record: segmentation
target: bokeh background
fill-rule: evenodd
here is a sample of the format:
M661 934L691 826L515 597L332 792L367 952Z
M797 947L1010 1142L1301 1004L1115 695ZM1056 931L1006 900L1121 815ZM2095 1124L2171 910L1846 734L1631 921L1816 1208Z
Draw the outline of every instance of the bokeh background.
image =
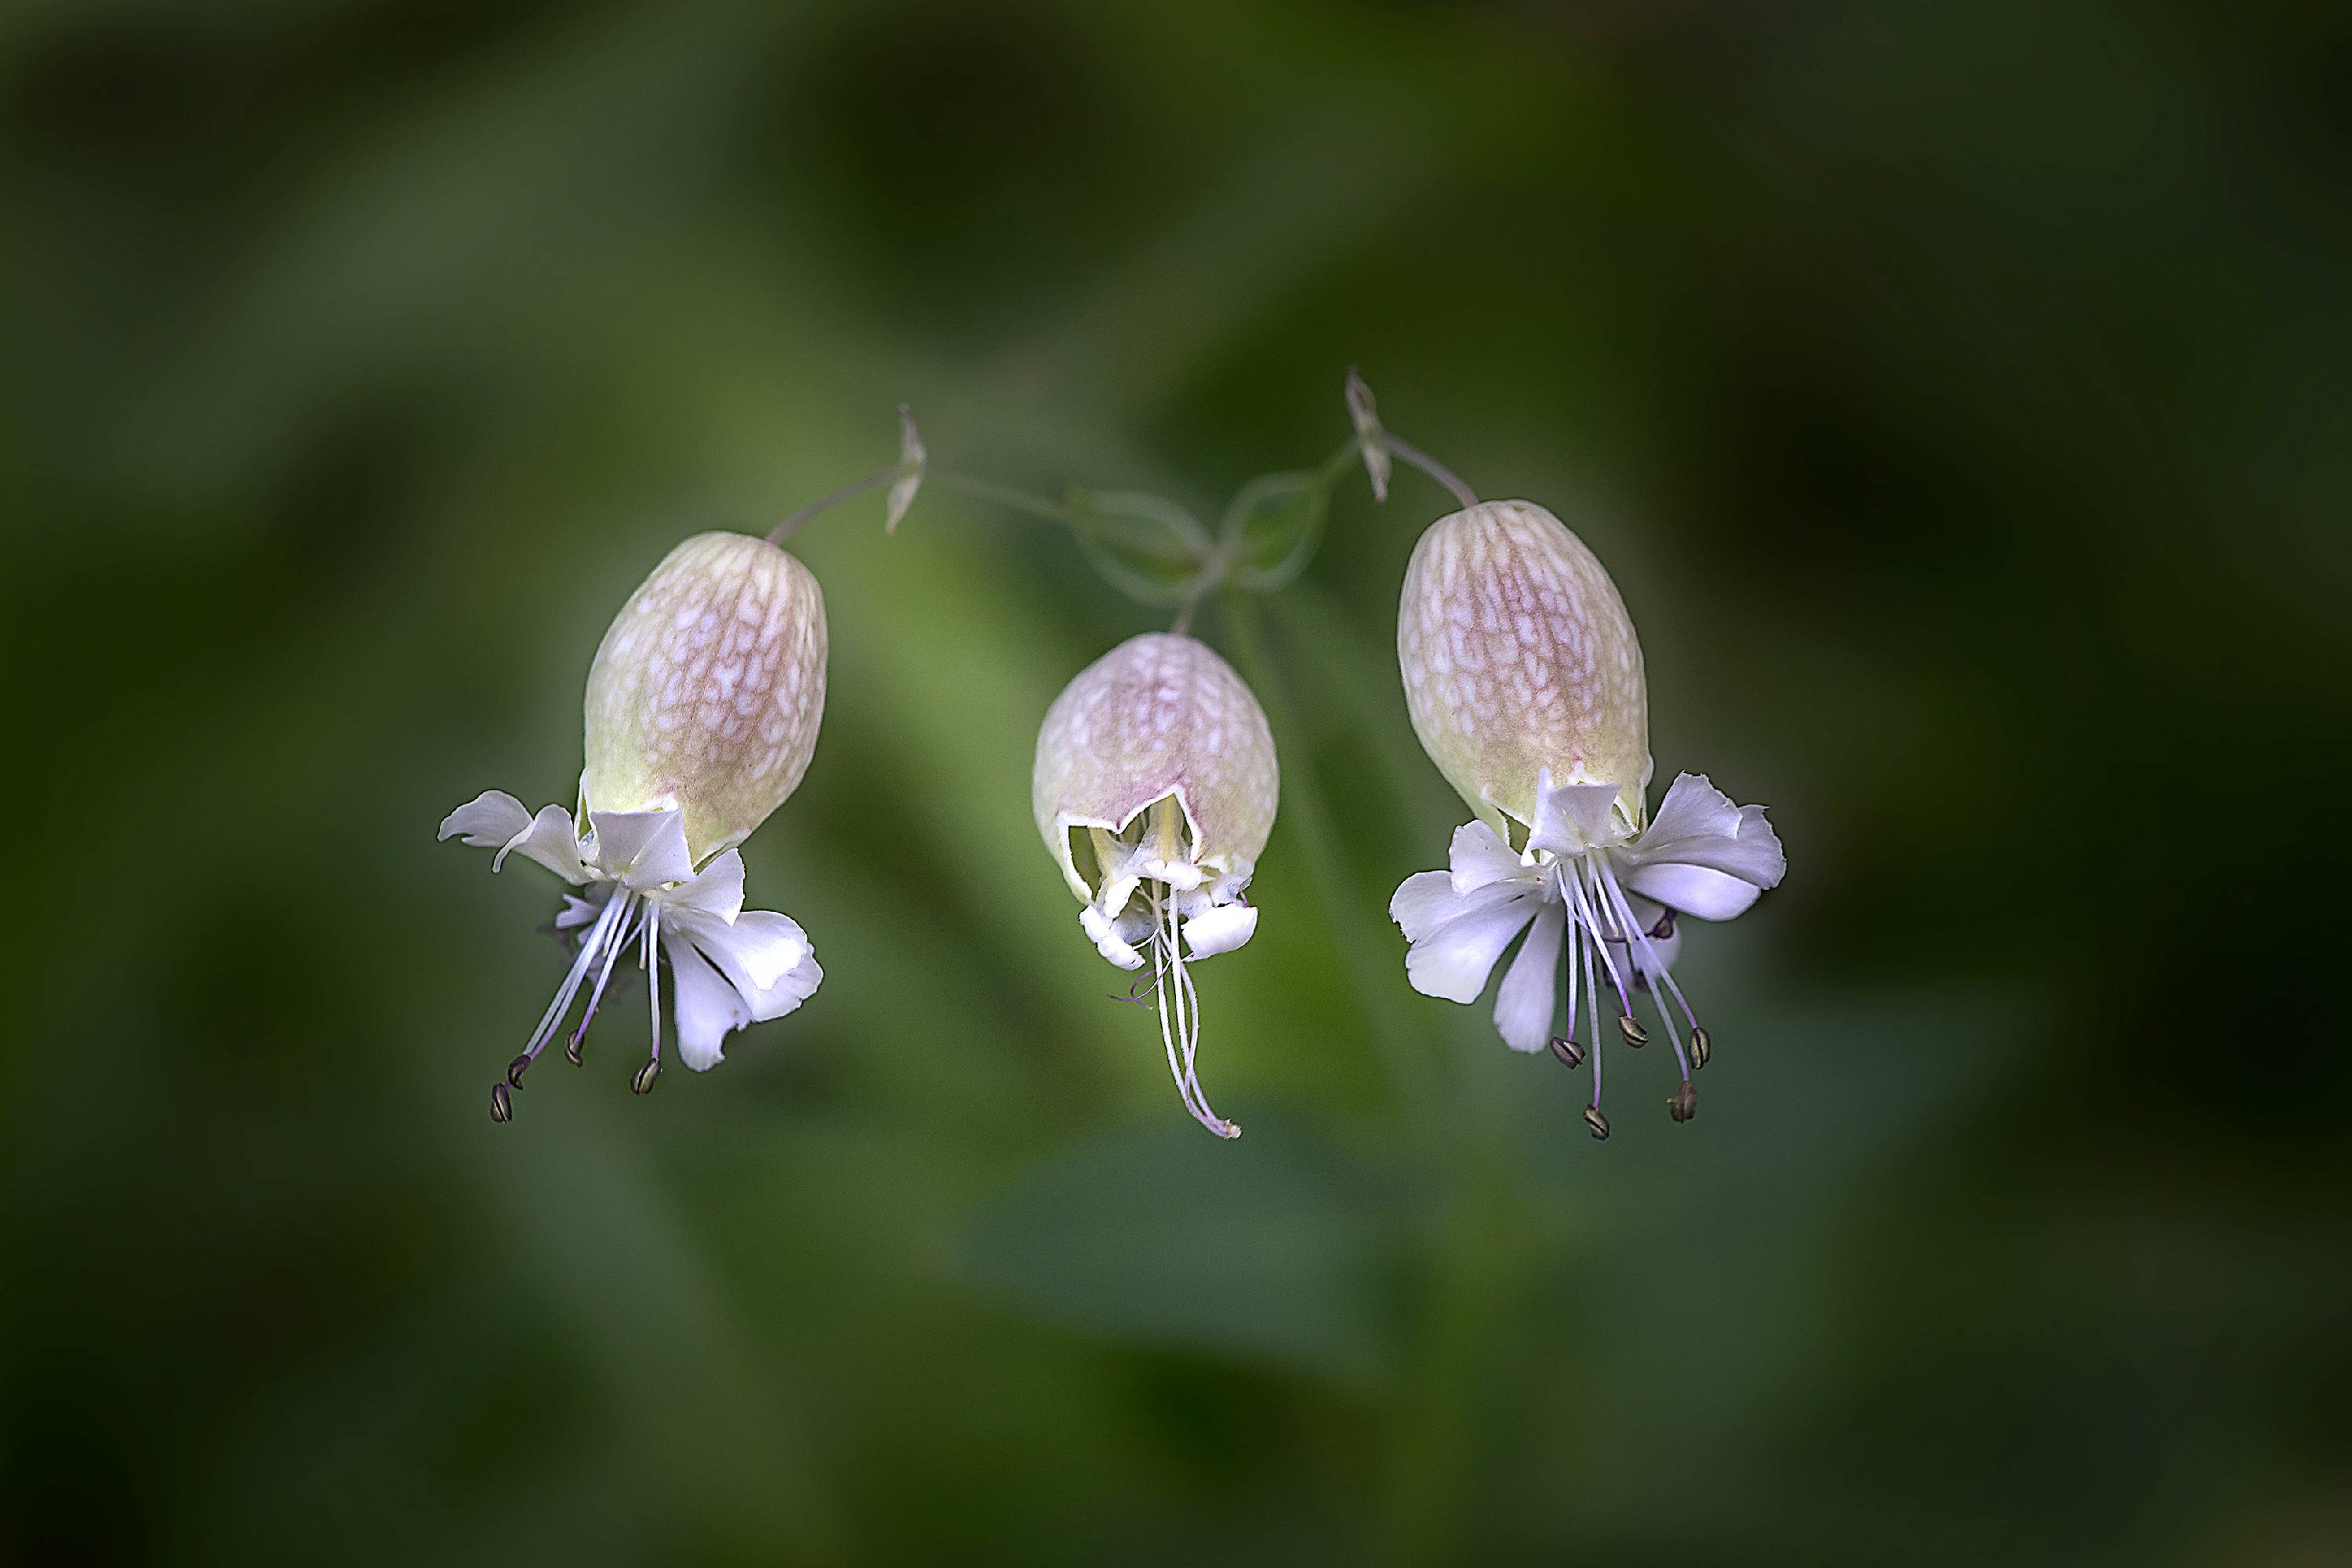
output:
M2340 8L2172 4L739 5L34 0L0 18L5 692L15 816L0 960L8 1084L0 1150L0 1549L6 1561L2317 1563L2352 1559L2352 1115L2338 990L2352 560L2352 30ZM1034 726L1064 680L1158 616L1117 598L1055 530L936 490L891 539L869 499L802 536L832 611L832 700L807 784L748 847L753 898L807 924L828 975L811 1005L635 1100L636 1009L600 1025L584 1072L543 1065L501 1129L485 1097L559 976L549 879L432 838L441 814L486 787L571 799L583 669L606 618L677 537L770 521L891 458L893 404L912 402L940 461L1020 484L1163 489L1210 515L1243 479L1332 449L1347 364L1362 363L1391 423L1483 489L1554 505L1612 566L1649 649L1657 763L1771 805L1794 870L1748 918L1693 934L1682 969L1718 1041L1695 1124L1670 1124L1660 1052L1612 1059L1610 1142L1584 1135L1578 1080L1406 986L1385 900L1465 816L1412 742L1393 675L1394 591L1441 494L1408 476L1384 509L1351 481L1306 577L1250 611L1286 778L1254 944L1203 969L1205 1084L1249 1135L1224 1147L1182 1117L1148 1013L1117 1005L1026 810Z

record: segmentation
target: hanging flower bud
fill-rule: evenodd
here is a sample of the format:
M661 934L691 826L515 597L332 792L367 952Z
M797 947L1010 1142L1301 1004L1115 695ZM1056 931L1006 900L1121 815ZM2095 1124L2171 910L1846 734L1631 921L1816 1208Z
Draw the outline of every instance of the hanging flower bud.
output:
M1076 677L1051 707L1040 732L1033 781L1033 807L1040 832L1082 904L1081 925L1107 961L1132 971L1150 962L1169 1065L1190 1113L1219 1136L1236 1137L1240 1130L1211 1110L1197 1079L1198 1002L1187 962L1236 949L1255 932L1258 911L1243 898L1276 814L1278 777L1273 741L1264 712L1245 684L1216 652L1187 636L1146 633L1119 645Z
M590 809L633 811L676 807L683 811L689 848L698 862L712 851L740 843L797 787L812 758L823 712L827 641L822 593L813 574L795 557L760 538L711 531L690 538L675 548L625 605L597 649L587 688L585 801Z
M1633 994L1644 992L1674 1046L1682 1082L1669 1106L1677 1123L1696 1115L1690 1068L1707 1060L1709 1040L1669 970L1679 944L1676 914L1729 920L1783 878L1786 858L1759 806L1737 807L1701 775L1681 774L1650 818L1646 694L1641 649L1618 592L1593 553L1547 510L1524 501L1478 503L1439 521L1422 538L1408 569L1400 609L1399 654L1409 711L1424 748L1478 818L1454 834L1450 870L1418 873L1401 886L1391 906L1410 943L1407 974L1417 991L1461 1003L1475 1002L1509 944L1528 932L1498 989L1495 1023L1508 1046L1592 1066L1592 1095L1586 1121L1599 1139L1603 1017L1632 1047L1650 1038L1633 1013ZM1566 1029L1555 1033L1565 949ZM1580 993L1588 1024L1586 1047L1577 1045ZM1692 1031L1686 1055L1675 1011Z
M1500 832L1502 815L1525 825L1533 819L1538 770L1549 766L1561 783L1618 783L1629 819L1638 824L1650 771L1645 685L1640 645L1614 584L1593 553L1547 510L1523 501L1485 502L1443 518L1423 533L1407 569L1399 623L1399 653L1409 714L1425 750L1475 813Z
M637 1093L649 1092L661 1071L662 960L669 964L680 1058L698 1071L717 1064L727 1032L792 1012L823 978L803 930L784 915L742 909L744 867L736 847L784 801L807 770L823 711L826 640L822 595L807 568L772 543L719 531L690 538L672 551L623 608L600 645L589 674L581 818L555 804L530 814L512 795L488 791L443 820L438 837L497 850L494 870L518 851L584 891L567 898L555 924L575 942L575 959L552 1004L492 1095L493 1119L511 1118L511 1091L565 1022L583 988L588 999L566 1046L573 1062L620 959L633 951L647 976L652 1018L650 1057L631 1077Z

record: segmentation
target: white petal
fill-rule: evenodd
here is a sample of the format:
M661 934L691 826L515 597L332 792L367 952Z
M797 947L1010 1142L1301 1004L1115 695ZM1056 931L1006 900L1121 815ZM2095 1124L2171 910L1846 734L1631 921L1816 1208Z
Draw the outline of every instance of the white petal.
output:
M1498 1032L1511 1048L1524 1052L1543 1051L1549 1041L1558 993L1559 961L1563 939L1564 909L1557 903L1546 903L1539 910L1528 935L1498 990L1494 1019Z
M1456 894L1450 873L1433 870L1410 876L1392 897L1390 911L1410 943L1421 941L1444 925L1464 916L1530 893L1534 889L1517 880L1491 883L1465 895Z
M1748 881L1713 868L1685 863L1663 863L1638 867L1623 877L1626 887L1679 912L1711 921L1727 921L1742 913L1760 897L1761 888Z
M1421 940L1459 912L1459 897L1454 893L1450 874L1444 871L1427 871L1408 876L1392 897L1389 911L1393 921L1399 924L1409 942Z
M507 843L494 859L494 869L500 868L509 853L519 852L567 879L578 884L589 880L592 873L581 857L575 825L568 809L551 804L541 808L524 829Z
M788 917L770 911L744 910L730 923L710 914L688 910L670 910L664 915L664 931L673 931L702 952L746 996L767 990L811 954L805 931Z
M1761 888L1776 887L1786 873L1785 853L1760 806L1738 807L1702 775L1680 774L1663 801L1656 816L1638 841L1618 851L1627 863L1635 866L1677 863L1711 868Z
M704 1072L722 1059L723 1036L751 1021L750 1009L735 985L705 960L689 942L666 935L663 944L670 961L679 1058L692 1069Z
M711 916L731 924L741 910L745 870L739 851L730 848L715 857L692 879L661 895L661 901L667 909L688 910Z
M572 930L586 926L593 921L601 911L603 906L597 902L572 895L565 895L563 908L555 918L554 924L560 930Z
M1539 773L1537 805L1528 847L1562 856L1580 855L1591 848L1612 842L1620 835L1612 820L1612 807L1620 793L1620 785L1613 783L1553 784L1549 768Z
M438 827L437 839L443 841L460 835L467 847L502 848L530 826L531 816L518 798L500 791L487 791L446 816Z
M1453 837L1450 853L1451 886L1457 897L1500 880L1526 876L1530 870L1491 826L1479 820L1457 828Z
M600 870L636 892L691 879L695 872L685 836L682 810L673 807L655 811L630 813L592 811L590 815L595 836L595 860Z
M1407 955L1408 981L1424 994L1466 1004L1477 999L1504 948L1535 914L1543 901L1530 892L1500 900L1454 919L1413 943Z
M1198 959L1228 952L1245 943L1255 931L1260 910L1253 905L1231 904L1211 909L1182 922L1181 931L1191 956Z
M1121 969L1131 970L1141 968L1143 961L1131 943L1119 931L1115 922L1103 915L1097 908L1090 904L1081 911L1081 925L1103 957Z
M768 1021L783 1016L795 1009L817 989L823 979L823 971L813 954L806 956L771 985L746 997L754 1022Z

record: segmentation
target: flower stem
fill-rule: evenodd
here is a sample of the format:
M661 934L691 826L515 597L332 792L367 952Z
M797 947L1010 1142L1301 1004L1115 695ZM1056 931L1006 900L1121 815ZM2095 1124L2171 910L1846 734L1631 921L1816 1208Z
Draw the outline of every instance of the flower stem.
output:
M1447 489L1466 509L1479 504L1477 496L1468 486L1449 469L1416 447L1397 437L1384 429L1380 437L1382 445L1393 457L1418 469Z
M780 546L807 522L834 507L903 477L907 467L902 460L877 473L843 487L800 508L782 520L766 535L769 542Z

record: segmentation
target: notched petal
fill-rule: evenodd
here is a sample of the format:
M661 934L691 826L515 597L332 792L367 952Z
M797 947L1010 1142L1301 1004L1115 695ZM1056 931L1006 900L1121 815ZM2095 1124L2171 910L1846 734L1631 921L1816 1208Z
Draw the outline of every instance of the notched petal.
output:
M532 816L518 798L502 791L489 790L448 814L440 824L436 837L440 842L459 835L467 847L502 848L530 826Z
M597 868L638 893L689 880L696 875L687 842L683 812L674 807L641 812L591 812Z

